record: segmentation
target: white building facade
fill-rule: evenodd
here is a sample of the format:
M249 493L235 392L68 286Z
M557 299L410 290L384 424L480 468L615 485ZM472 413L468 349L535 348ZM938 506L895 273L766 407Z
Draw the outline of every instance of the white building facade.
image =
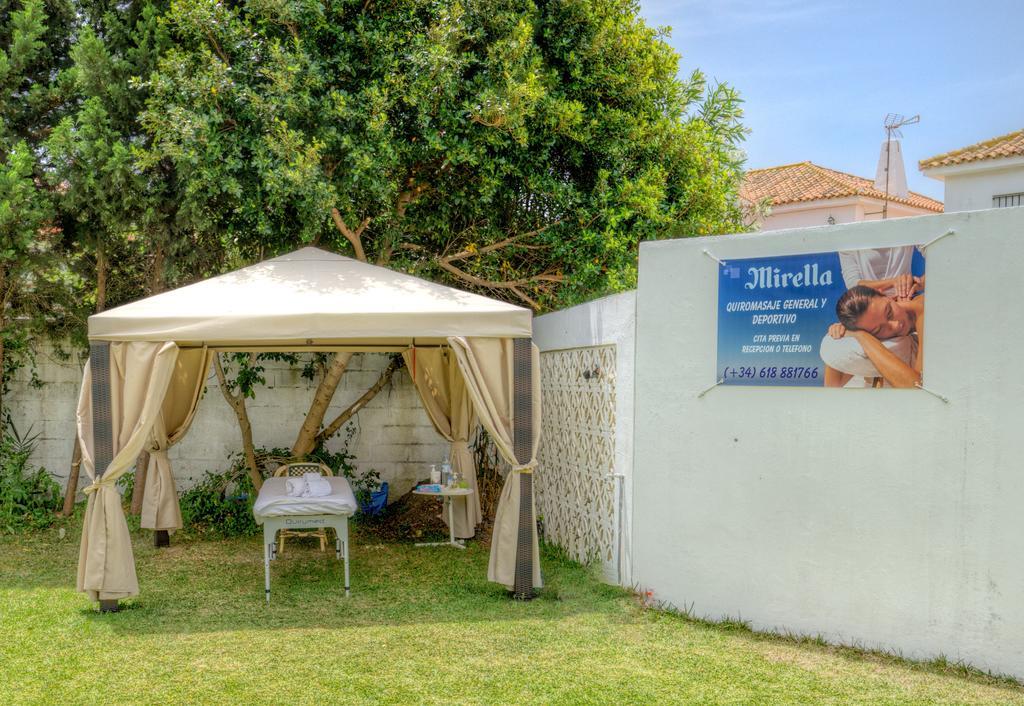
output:
M918 164L924 175L944 182L946 210L951 211L964 211L1008 207L1024 206L1024 129L1016 132L962 148L923 160Z

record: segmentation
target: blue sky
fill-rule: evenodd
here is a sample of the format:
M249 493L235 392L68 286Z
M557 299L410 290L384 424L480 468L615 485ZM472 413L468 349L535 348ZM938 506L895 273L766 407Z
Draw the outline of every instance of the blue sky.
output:
M650 25L672 27L670 42L681 55L681 74L700 67L709 77L736 86L745 100L745 123L752 131L745 144L749 169L809 160L821 165L873 179L884 131L881 126L886 113L921 114L921 123L904 128L902 145L910 189L942 199L942 183L919 174L917 160L1024 127L1024 4L1021 0L846 2L783 0L641 0L641 14Z

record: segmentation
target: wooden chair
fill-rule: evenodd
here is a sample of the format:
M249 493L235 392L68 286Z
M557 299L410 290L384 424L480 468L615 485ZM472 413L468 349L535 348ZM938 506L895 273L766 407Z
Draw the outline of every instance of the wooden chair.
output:
M318 472L327 477L333 477L333 472L328 466L317 462L296 462L278 467L274 473L274 477L300 477L309 472ZM293 537L312 536L319 538L321 552L326 551L327 541L326 528L319 528L311 531L289 530L281 529L279 533L279 542L278 553L283 555L285 546L285 538L289 536Z

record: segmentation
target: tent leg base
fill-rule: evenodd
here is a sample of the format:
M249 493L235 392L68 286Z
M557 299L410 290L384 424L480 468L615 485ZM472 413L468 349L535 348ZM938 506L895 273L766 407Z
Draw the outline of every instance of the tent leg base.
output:
M530 601L536 598L536 592L532 589L525 592L518 592L514 591L510 592L510 596L513 600L524 601Z
M119 611L119 602L116 598L111 600L99 600L99 609L101 613L111 613Z
M170 542L169 531L165 530L154 530L154 547L158 548L170 546Z

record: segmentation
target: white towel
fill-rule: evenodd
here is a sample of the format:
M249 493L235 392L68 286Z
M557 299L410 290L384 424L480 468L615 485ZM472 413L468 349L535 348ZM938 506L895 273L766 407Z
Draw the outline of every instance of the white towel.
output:
M297 497L304 497L306 490L306 478L286 478L286 491L288 496Z
M312 478L308 477L304 479L305 485L305 491L302 497L320 497L329 495L333 492L330 482L324 477L318 475Z

